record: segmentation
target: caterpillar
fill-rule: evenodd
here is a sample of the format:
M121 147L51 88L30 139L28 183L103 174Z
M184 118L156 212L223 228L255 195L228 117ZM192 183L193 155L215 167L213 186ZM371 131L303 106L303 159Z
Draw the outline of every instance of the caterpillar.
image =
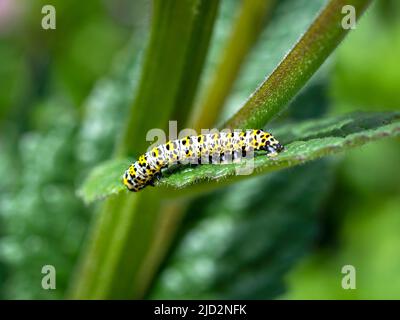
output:
M187 162L199 164L210 163L223 163L230 156L234 159L244 156L248 153L254 151L266 151L266 155L271 157L282 151L285 148L271 134L260 129L256 130L250 130L214 133L195 136L188 136L182 139L173 140L169 141L165 144L159 145L148 152L140 156L136 162L132 163L123 175L123 184L131 191L136 192L149 185L154 186L154 180L161 178L161 170L174 164L179 164L183 162Z

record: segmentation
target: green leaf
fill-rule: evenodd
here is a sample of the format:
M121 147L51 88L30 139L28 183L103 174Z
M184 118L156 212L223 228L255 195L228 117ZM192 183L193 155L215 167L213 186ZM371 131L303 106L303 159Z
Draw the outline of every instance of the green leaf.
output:
M276 129L273 133L285 146L285 150L275 158L269 158L263 155L259 155L254 158L254 174L260 174L300 164L325 156L343 151L347 149L361 145L368 142L390 136L394 137L400 135L400 113L356 113L352 114L317 120L306 121L294 124L288 124ZM236 169L244 167L247 163L239 164L215 165L202 165L195 168L184 168L165 177L157 183L158 187L170 187L178 189L201 183L206 184L209 191L210 182L232 182L232 179L227 180L227 178L242 179L248 176L236 176ZM123 172L120 159L114 166L111 162L106 164L107 173L101 173L101 167L94 171L83 185L81 195L87 202L116 193L116 181L119 181ZM97 191L86 187L91 186L102 185L102 189ZM100 180L103 175L107 177L108 185ZM181 196L181 191L169 194L171 196ZM119 186L119 190L124 189Z
M130 161L126 159L114 159L105 162L94 169L90 174L83 184L82 188L78 189L78 195L87 203L93 202L95 200L99 200L107 195L111 195L116 194L126 189L126 187L121 183L122 179L122 174L130 164ZM115 173L119 171L120 177L116 179Z
M349 115L319 120L307 121L279 128L272 133L284 144L286 150L273 159L262 155L254 157L254 173L259 174L303 163L331 154L340 152L352 147L358 146L370 141L389 136L397 136L400 132L400 113L357 113ZM239 165L232 164L228 165L206 165L193 169L187 169L172 175L166 179L161 180L159 184L178 188L183 188L195 183L224 180L229 177L243 178L247 176L236 176L236 170L249 164L244 163Z

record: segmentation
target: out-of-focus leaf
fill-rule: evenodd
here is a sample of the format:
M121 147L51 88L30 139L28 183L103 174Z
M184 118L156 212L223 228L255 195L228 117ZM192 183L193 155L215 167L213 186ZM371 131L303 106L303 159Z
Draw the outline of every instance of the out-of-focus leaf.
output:
M358 23L356 32L350 33L348 39L338 48L332 78L331 94L340 112L349 112L361 104L364 111L398 110L400 103L399 87L400 79L400 66L398 57L400 50L400 20L398 16L400 9L400 1L375 1L368 14ZM389 7L385 8L394 12L384 15L379 9L383 9L385 4ZM392 14L397 15L396 19L390 19ZM373 45L369 44L373 38Z
M205 213L205 217L185 234L161 275L150 297L163 299L196 298L260 299L274 297L284 290L283 276L309 249L317 234L319 209L331 186L333 169L329 161L321 161L275 173L260 179L251 179L240 183L210 197L205 202L202 198L191 207L190 214Z
M7 61L7 63L0 63L0 86L2 89L2 93L0 96L0 124L2 124L4 118L16 108L18 103L21 104L26 103L20 94L27 86L26 74L28 73L27 63L24 61L22 53L16 52L14 47L3 40L0 46L0 61Z
M140 40L135 30L123 28L106 13L103 2L53 1L57 11L57 31L47 32L38 27L42 18L41 8L48 2L41 0L30 3L23 8L16 1L3 12L14 27L8 30L1 28L2 42L0 46L1 65L0 70L0 87L6 91L0 99L0 119L4 114L8 119L0 129L0 172L4 177L0 185L0 295L7 299L56 299L64 296L79 254L89 221L90 208L84 206L81 200L76 197L76 183L93 163L110 156L123 111L123 102L127 107L131 104L125 88L135 81L132 76L132 66L136 61L136 50L130 46L124 53L129 56L129 62L120 54L116 57L112 75L102 76L110 68L111 58L130 34L134 33L135 40ZM45 264L53 265L57 272L56 290L44 290L40 284L43 277L41 270ZM90 105L82 118L76 111L95 81L101 74L102 78L96 86L85 105ZM147 17L145 10L140 10L141 17ZM6 267L6 278L2 272L3 263ZM133 89L128 92L133 96Z
M400 135L400 113L356 113L354 114L317 120L306 121L277 128L273 133L285 146L286 150L273 159L262 155L254 157L254 173L259 174L304 163L324 156L340 152L353 147L359 146L367 142L390 136L394 137ZM229 177L244 178L248 176L236 176L236 170L249 165L248 161L240 164L214 165L202 165L195 168L186 168L171 174L159 181L156 185L177 188L184 188L196 183L209 183L213 181L219 181L232 182L232 180L225 180ZM116 191L114 181L107 188L104 184L103 193L92 191L88 197L82 192L85 201L90 201L96 198L104 197ZM114 172L108 171L107 180L119 181L123 172L115 170ZM94 182L90 180L94 176L90 176L82 188L86 189L86 184L94 185L102 183L98 180ZM99 177L100 173L98 171L95 177ZM121 170L116 165L115 169Z
M1 222L0 261L6 265L7 276L6 280L0 278L1 290L6 299L51 299L62 298L69 282L88 223L88 215L82 203L75 195L75 175L78 171L73 148L76 142L76 126L77 118L72 109L64 106L59 102L48 102L37 107L54 110L47 114L53 117L42 131L25 133L18 142L16 151L5 145L11 152L0 156L0 172L8 176L0 185L0 216ZM57 272L57 290L44 290L40 285L43 275L40 271L45 264L55 265Z
M110 158L114 150L115 144L121 130L121 124L125 118L133 101L134 96L137 86L142 57L143 48L146 41L146 32L142 32L140 36L136 35L131 41L125 49L115 56L111 72L109 74L97 81L94 87L83 105L84 109L84 114L78 137L77 150L77 157L81 160L83 165L88 166Z
M329 162L320 161L285 171L275 175L264 185L259 188L250 199L246 212L250 213L237 221L232 231L232 238L217 261L221 261L217 268L217 273L214 288L218 295L224 298L248 299L265 298L272 298L285 289L283 276L310 248L317 235L318 225L318 216L322 202L326 197L332 186L333 168Z
M398 229L400 224L400 204L398 192L394 193L382 192L376 187L365 194L358 193L356 188L346 197L336 194L331 197L331 201L327 203L327 207L333 207L332 214L336 217L341 216L336 238L336 245L324 246L309 256L296 268L286 276L289 291L281 298L286 299L331 299L335 300L354 299L386 299L393 300L398 299L398 294L400 290L400 283L398 279L398 270L400 263L400 253L396 245L400 240ZM344 290L340 284L344 276L340 271L346 265L354 266L356 270L356 282L357 290ZM377 170L382 166L374 164L370 169ZM399 182L400 176L398 172L393 172ZM340 198L341 206L335 206ZM343 192L343 187L339 190Z

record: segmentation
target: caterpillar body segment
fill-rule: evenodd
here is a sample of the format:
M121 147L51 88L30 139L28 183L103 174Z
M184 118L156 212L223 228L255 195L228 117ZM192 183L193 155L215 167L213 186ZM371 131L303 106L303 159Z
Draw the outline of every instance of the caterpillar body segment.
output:
M188 136L182 139L172 140L164 144L160 145L145 153L125 171L123 178L124 185L131 191L137 192L148 185L153 185L155 179L160 177L162 169L176 164L183 164L190 163L194 164L217 163L223 163L228 159L235 159L254 151L265 151L268 156L274 156L283 150L283 146L269 133L260 129L258 130L251 130L213 133L194 136Z

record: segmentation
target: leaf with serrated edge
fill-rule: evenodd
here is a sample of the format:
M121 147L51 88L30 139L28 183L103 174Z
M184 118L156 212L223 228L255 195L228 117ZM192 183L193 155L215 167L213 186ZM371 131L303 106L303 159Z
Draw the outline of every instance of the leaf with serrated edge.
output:
M400 135L400 113L356 113L348 115L318 120L309 121L277 128L273 133L285 146L285 151L272 159L262 155L256 156L254 160L254 174L260 174L279 169L293 166L303 163L328 155L340 152L353 147L359 146L367 142L390 136L394 137ZM121 176L131 161L126 160L114 160L103 164L93 170L79 191L79 195L88 203L93 201L119 192L125 189L121 181ZM160 187L171 187L177 189L181 189L194 184L218 181L230 182L235 174L237 168L247 164L244 162L240 164L214 165L204 165L193 168L183 168L161 179L156 185ZM249 176L237 176L234 178L245 178Z

